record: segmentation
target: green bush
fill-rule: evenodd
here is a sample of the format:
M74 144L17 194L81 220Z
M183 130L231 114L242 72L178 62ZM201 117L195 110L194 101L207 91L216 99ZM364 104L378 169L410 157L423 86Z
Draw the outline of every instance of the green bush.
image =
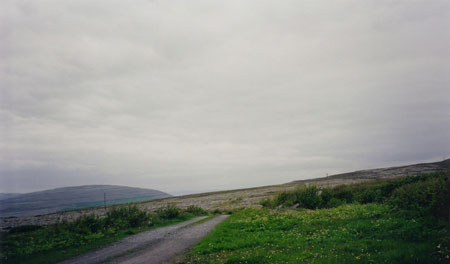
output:
M423 215L428 214L432 214L436 216L448 217L449 204L450 200L450 176L447 174L439 178L433 178L426 181L418 181L404 185L394 190L387 204L391 204L394 208L401 209L411 210Z
M322 202L321 199L321 195L319 194L320 190L319 188L315 186L311 186L304 189L299 190L295 193L296 199L296 203L298 203L302 208L313 209L319 208Z
M140 209L135 206L130 206L128 207L122 207L116 208L108 213L104 221L106 227L123 228L141 227L150 224L152 219L148 213Z
M219 209L215 209L211 212L216 215L222 214L222 211Z
M374 181L351 185L342 185L331 188L324 188L320 189L314 186L292 191L285 191L281 192L273 199L267 199L260 202L264 207L271 208L278 206L291 206L298 203L301 208L313 209L324 208L331 208L339 206L343 204L356 202L361 204L374 203L387 203L395 208L416 211L422 214L431 213L437 216L449 218L450 188L449 172L438 172L436 173L427 174L411 177L406 177L395 179Z
M352 187L353 186L347 185L339 185L341 186L337 186L332 189L332 196L336 199L344 201L347 203L352 203L354 199L354 191Z
M342 205L345 204L345 201L337 199L337 198L332 197L327 203L324 207L325 208L334 208Z
M167 208L162 208L157 211L158 216L163 219L172 219L177 217L181 214L181 210L173 205L171 204L166 207Z
M333 198L332 189L330 188L323 188L321 191L320 195L321 197L321 203L320 207L323 208L327 208L331 207L329 205L332 199L335 199Z
M23 225L25 226L14 227L8 230L10 231L7 231L11 234L17 233L21 233L34 231L39 229L43 227L36 225Z
M272 208L276 206L275 201L275 199L274 199L267 198L260 201L260 205L262 205L264 207L268 208Z
M273 199L266 199L260 202L263 207L272 208L278 206L292 206L296 204L303 208L312 209L320 208L323 203L322 198L320 194L322 192L319 188L315 186L311 186L303 189L299 189L294 191L285 191L281 192ZM325 191L328 192L328 190Z
M276 196L274 203L276 205L281 205L290 206L294 205L297 201L296 191L291 192L285 191L281 192Z
M185 210L186 213L189 213L195 215L206 215L209 213L206 210L198 206L190 205L192 206L190 206L186 209Z
M359 191L361 192L356 192L354 196L356 201L362 204L371 203L375 203L373 202L380 203L381 203L383 199L382 198L381 190L377 188L364 188L366 189Z

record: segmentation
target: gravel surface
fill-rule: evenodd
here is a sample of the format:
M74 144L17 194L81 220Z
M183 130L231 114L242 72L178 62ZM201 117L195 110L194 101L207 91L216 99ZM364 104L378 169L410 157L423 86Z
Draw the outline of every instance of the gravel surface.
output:
M172 263L175 259L180 258L193 246L198 242L216 226L228 217L228 215L221 215L207 221L178 229L157 243L150 245L144 249L141 250L122 257L117 258L107 263L114 264L120 263L121 264L155 264Z
M116 242L104 248L103 248L77 256L59 263L62 264L83 264L104 262L116 256L124 255L130 252L134 251L154 245L158 245L166 241L168 237L174 237L171 235L179 233L181 229L206 218L206 216L202 216L184 222L169 226L158 228L133 235Z

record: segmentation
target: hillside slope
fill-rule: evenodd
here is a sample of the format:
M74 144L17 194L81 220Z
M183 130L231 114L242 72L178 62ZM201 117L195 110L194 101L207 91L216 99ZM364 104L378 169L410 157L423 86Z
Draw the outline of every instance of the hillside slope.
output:
M0 193L0 200L3 200L12 198L22 195L21 193Z
M100 206L104 204L104 195L106 195L106 200L108 205L148 200L160 198L171 197L166 193L157 190L122 186L108 185L87 185L81 186L68 187L23 194L8 199L0 200L0 215L3 217L17 216L15 217L29 216L52 213L61 211L91 207L96 206Z
M352 172L333 175L324 178L305 180L294 181L296 182L305 182L325 180L341 179L362 180L385 179L397 178L398 177L412 176L420 174L432 173L437 171L450 169L450 159L439 162L427 163L423 163L411 165L393 167L372 169L356 171Z
M446 160L440 162L417 164L405 166L387 168L366 170L347 173L321 178L289 182L284 184L251 188L195 194L157 199L145 202L137 203L140 208L151 211L164 207L171 204L181 208L186 208L192 205L198 206L210 210L226 210L238 208L261 207L260 202L265 199L272 197L277 193L283 191L287 191L309 185L316 185L322 187L327 187L345 184L350 184L373 180L377 179L410 176L439 171L450 170L450 160ZM35 217L5 218L0 218L0 231L12 227L31 224L49 224L64 221L72 221L84 215L105 215L105 210L98 208L93 208L61 213L44 215Z

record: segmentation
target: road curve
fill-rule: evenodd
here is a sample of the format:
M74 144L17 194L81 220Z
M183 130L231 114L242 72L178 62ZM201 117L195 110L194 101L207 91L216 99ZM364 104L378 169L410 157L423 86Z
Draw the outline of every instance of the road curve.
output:
M79 255L61 262L58 264L86 264L103 262L115 256L125 254L128 252L147 246L151 244L157 243L172 233L179 229L206 218L205 216L201 217L197 217L190 220L173 225L154 229L136 234L125 238L103 248Z
M106 263L113 264L167 264L172 263L173 260L183 256L188 250L198 242L218 224L225 220L229 215L221 215L207 221L178 229L177 231L170 234L158 243L151 245L144 249L128 255L120 257Z
M194 224L206 218L206 216L202 216L184 222L169 226L158 228L127 237L108 246L100 249L77 256L61 262L58 264L80 264L103 263L170 263L170 260L182 255L218 224L229 216L219 216L205 222Z

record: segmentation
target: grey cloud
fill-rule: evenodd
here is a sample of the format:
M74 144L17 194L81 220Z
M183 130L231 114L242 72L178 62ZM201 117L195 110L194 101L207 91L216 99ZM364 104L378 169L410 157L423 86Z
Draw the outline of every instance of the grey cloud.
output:
M448 71L450 67L450 4L446 1L393 2L389 1L342 1L334 3L322 1L137 1L132 4L121 1L3 1L5 8L0 15L0 58L1 120L0 191L10 192L68 185L99 183L150 187L172 192L233 188L271 184L364 168L442 159L450 154L450 99Z

